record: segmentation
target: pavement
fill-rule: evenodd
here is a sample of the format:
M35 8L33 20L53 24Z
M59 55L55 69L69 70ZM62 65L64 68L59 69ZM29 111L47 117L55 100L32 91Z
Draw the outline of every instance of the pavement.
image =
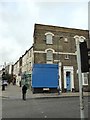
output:
M33 98L55 98L70 97L79 97L79 92L73 92L61 93L59 96L58 93L39 93L33 94L31 90L29 89L28 89L26 97L28 98L26 99ZM21 87L18 87L20 86L10 84L10 85L7 86L5 90L6 91L3 91L1 90L0 95L1 98L2 96L2 99L7 99L5 98L14 99L21 99L22 97L22 92ZM90 96L90 92L83 92L83 96L86 97ZM0 88L1 89L1 87Z

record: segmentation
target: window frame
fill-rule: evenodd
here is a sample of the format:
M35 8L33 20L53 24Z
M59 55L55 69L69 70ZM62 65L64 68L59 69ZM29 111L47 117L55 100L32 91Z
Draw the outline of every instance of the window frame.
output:
M87 86L88 84L88 73L82 73L82 85ZM87 85L85 82L86 78L87 80Z
M65 43L68 43L68 38L65 37L64 40Z
M46 62L49 63L53 63L53 51L51 50L47 50L46 57ZM51 52L51 56L50 53L49 52ZM48 55L48 53L49 53L49 54Z
M45 33L45 36L46 44L48 44L52 45L53 43L53 38L54 34L50 32L46 32L48 33ZM48 36L51 37L49 41L49 39Z
M67 53L65 56L65 60L68 60L69 59L69 55Z

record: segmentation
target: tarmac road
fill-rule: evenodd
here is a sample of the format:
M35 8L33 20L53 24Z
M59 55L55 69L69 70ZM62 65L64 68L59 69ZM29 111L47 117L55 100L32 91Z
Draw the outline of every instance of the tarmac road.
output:
M72 97L70 98L46 98L34 99L30 99L30 98L25 101L24 101L20 99L4 99L2 102L2 114L3 118L78 118L80 117L79 106L79 98L77 97ZM84 107L85 112L85 116L87 119L88 115L88 100L86 96L84 101L85 105L85 109Z
M6 90L2 92L2 114L3 118L79 118L80 116L80 108L79 97L79 93L62 93L61 95L55 94L32 94L32 93L29 89L27 95L27 100L25 101L22 100L21 88L17 86L9 85L6 88ZM90 105L90 101L88 101L88 98L86 92L85 95L84 99L85 113L85 117L88 117L88 105Z

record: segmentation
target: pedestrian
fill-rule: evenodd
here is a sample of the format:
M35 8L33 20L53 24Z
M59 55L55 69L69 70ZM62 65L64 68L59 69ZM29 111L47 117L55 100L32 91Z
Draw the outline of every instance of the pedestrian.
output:
M5 91L5 84L6 74L7 73L3 72L2 77L2 91Z
M26 100L26 95L27 89L26 85L23 85L22 90L22 99L25 100Z
M2 84L2 91L5 91L5 84Z
M21 82L20 80L19 85L21 88Z
M16 85L16 78L14 78L13 81L13 85Z
M59 84L57 90L58 88L58 95L60 95L60 87Z

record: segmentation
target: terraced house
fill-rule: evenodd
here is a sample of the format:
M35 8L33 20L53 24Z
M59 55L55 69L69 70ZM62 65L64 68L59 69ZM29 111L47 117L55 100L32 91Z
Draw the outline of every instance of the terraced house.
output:
M89 31L87 30L78 29L70 28L56 26L37 24L35 24L34 27L33 42L33 46L28 50L25 53L21 58L22 60L22 64L18 66L21 71L21 74L22 73L26 71L29 71L32 75L32 68L34 63L39 64L58 64L59 66L59 85L62 92L65 92L72 91L70 92L79 91L79 85L78 76L77 61L76 54L77 56L76 45L76 38L79 38L84 39L87 41L89 38ZM83 83L84 91L90 91L89 81L88 77L88 73L84 73L83 75L82 73L83 79L82 78ZM17 70L16 69L17 73L18 71L17 76L20 71ZM15 63L14 65L14 70L15 68ZM31 56L30 54L31 52ZM14 73L15 75L15 72Z
M27 50L26 51L19 59L20 60L16 60L18 61L13 65L13 73L16 77L16 83L19 87L19 84L21 80L21 75L26 72L28 72L30 75L32 72L33 58L33 47L29 47L31 48Z

